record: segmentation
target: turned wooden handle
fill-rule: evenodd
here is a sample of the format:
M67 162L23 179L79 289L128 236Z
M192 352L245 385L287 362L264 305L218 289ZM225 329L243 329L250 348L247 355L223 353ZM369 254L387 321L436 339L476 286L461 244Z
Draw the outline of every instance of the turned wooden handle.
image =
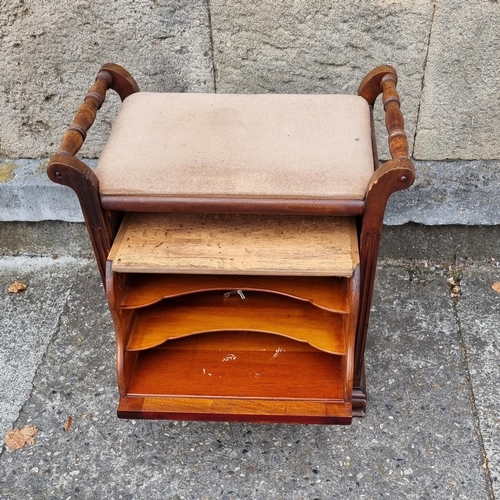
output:
M378 95L382 94L382 99L384 108L386 115L386 126L388 133L388 139L390 154L393 159L404 158L408 158L409 153L407 136L404 130L404 119L400 109L400 99L396 88L397 80L397 74L395 69L391 66L379 66L370 72L363 80L358 90L358 95L366 99L370 106L373 106Z
M129 73L125 69L115 64L109 63L102 66L97 75L94 83L89 89L84 99L83 103L75 115L72 125L69 127L62 140L60 148L57 154L61 154L73 156L80 150L86 137L87 132L94 122L98 111L102 105L105 99L107 90L110 88L116 91L120 96L122 101L129 95L140 90L138 85Z
M393 74L388 74L383 77L381 82L382 90L382 96L383 104L386 115L386 126L388 133L389 150L393 159L404 158L408 158L408 142L406 134L404 130L404 118L400 109L400 99L396 87L396 79Z

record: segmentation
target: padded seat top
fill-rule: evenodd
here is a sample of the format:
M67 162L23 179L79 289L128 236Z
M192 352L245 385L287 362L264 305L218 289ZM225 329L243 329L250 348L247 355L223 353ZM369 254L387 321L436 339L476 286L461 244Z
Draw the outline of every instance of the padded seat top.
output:
M98 164L96 172L100 182L100 195L143 196L233 197L334 199L364 200L368 182L374 170L369 106L363 98L351 95L199 94L139 93L131 95L124 100Z

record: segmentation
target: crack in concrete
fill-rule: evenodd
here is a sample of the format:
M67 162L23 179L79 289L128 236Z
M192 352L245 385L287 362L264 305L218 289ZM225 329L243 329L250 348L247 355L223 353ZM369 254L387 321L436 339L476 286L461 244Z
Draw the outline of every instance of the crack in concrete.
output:
M51 336L47 343L46 347L33 375L31 382L31 389L20 409L18 415L13 424L13 428L19 427L21 416L26 406L31 399L35 386L35 382L40 368L44 363L46 359L48 351L54 339L60 331L61 327L61 322L63 315L68 311L68 303L74 288L78 274L82 272L82 269L86 266L83 262L78 269L73 280L66 293L64 299L63 304L57 317L56 325ZM0 450L0 462L7 448L7 447L4 443Z
M430 25L429 33L427 41L427 48L423 66L423 67L420 96L419 101L416 120L415 125L415 130L413 140L413 145L411 157L414 158L415 156L415 146L417 138L417 134L419 126L419 122L421 109L425 84L427 68L428 61L431 42L431 38L434 24L436 8L436 1L433 2L433 8Z
M459 299L455 299L452 306L453 314L457 327L457 335L459 342L462 355L462 361L464 366L465 376L468 388L474 423L477 438L483 463L481 464L484 471L486 486L488 493L489 500L495 500L491 475L488 462L488 458L481 429L481 424L475 398L469 366L467 348L461 325L461 323L457 308L457 304Z
M208 20L209 36L211 49L212 67L213 79L214 89L214 93L217 93L217 71L215 63L215 52L213 34L212 20L211 9L211 0L207 0L207 8Z

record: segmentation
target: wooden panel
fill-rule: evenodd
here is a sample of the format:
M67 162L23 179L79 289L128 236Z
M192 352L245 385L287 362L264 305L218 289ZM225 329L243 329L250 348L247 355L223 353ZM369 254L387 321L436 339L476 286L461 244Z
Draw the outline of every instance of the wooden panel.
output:
M213 333L198 335L194 343L191 338L167 342L162 349L151 349L140 353L128 390L126 395L145 396L156 396L160 395L190 397L272 398L301 400L344 400L343 393L342 357L328 354L293 340L267 334L254 334L243 332Z
M352 248L353 235L357 234L353 218L337 217L317 217L221 214L171 214L132 213L127 215L120 230L121 234L115 243L118 247L111 250L114 272L188 273L203 274L249 274L282 275L336 276L350 277L358 261L357 250Z
M168 340L188 336L196 333L220 331L257 331L277 334L305 342L330 353L345 354L344 316L319 309L307 303L295 301L286 297L258 292L249 292L243 301L238 295L229 297L217 292L208 292L174 299L138 311L133 330L126 350L143 350L157 346Z
M364 200L313 199L301 198L269 198L221 197L143 196L101 195L101 206L106 210L125 212L171 212L194 213L222 213L255 214L308 215L351 216L362 215L364 211Z
M117 414L119 418L194 420L270 423L333 424L350 425L352 420L351 404L342 402L261 400L226 398L222 399L200 398L188 398L174 397L170 398L152 397L125 397L120 400Z
M144 274L136 273L128 275L128 283L121 307L125 309L151 305L165 298L170 298L195 292L201 292L213 290L225 291L232 290L255 291L270 291L313 303L317 307L336 312L348 312L347 294L349 294L346 278L322 277L302 277L217 275L188 275Z

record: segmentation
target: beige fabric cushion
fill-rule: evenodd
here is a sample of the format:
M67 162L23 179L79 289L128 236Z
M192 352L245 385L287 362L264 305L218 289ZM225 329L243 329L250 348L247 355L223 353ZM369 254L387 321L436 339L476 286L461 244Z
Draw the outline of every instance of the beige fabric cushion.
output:
M97 171L102 195L191 196L340 199L364 199L365 191L373 169L369 106L362 97L347 95L282 95L270 94L250 95L141 93L130 95L122 105L98 164Z

